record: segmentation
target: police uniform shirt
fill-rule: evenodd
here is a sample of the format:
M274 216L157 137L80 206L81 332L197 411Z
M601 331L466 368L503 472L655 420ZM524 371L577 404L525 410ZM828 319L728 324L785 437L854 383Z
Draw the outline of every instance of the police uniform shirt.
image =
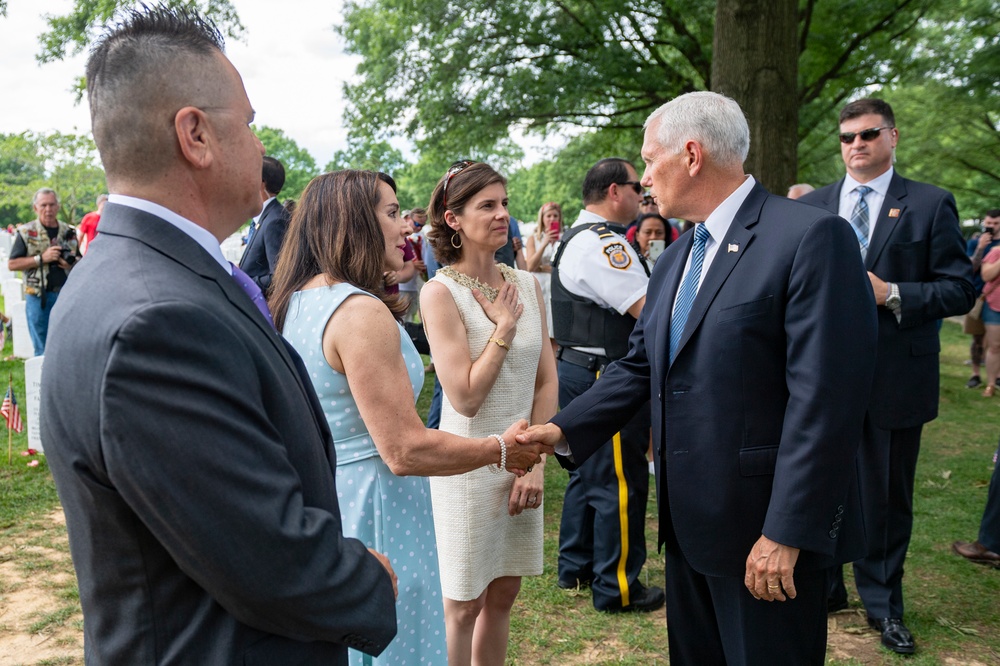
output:
M597 234L589 232L579 232L567 243L558 266L560 283L571 293L624 315L632 305L645 295L648 284L648 277L635 251L623 236L616 234L607 238L600 238ZM583 209L573 226L608 222L603 217ZM581 352L604 355L605 349L578 347Z

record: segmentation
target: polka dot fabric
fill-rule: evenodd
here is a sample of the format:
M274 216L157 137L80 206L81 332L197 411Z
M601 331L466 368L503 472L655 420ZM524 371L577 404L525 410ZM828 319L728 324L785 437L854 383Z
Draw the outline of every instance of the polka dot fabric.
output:
M291 300L283 334L304 359L333 435L337 457L336 482L345 535L359 539L367 546L387 555L398 578L397 636L377 659L351 649L349 653L351 666L374 665L444 664L447 660L444 620L437 551L428 479L421 477L396 477L382 460L359 414L345 377L328 366L322 351L322 335L329 320L342 302L350 295L367 293L350 285L342 284L296 292ZM423 364L410 339L401 329L401 349L416 399L423 382Z

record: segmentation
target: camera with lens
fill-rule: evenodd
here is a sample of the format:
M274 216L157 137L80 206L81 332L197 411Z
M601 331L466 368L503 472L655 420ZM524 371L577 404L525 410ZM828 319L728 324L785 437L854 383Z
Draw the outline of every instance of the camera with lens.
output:
M78 258L76 253L69 244L69 241L76 240L76 233L74 229L68 229L63 240L59 241L59 245L61 249L60 254L60 258L70 265L74 264Z

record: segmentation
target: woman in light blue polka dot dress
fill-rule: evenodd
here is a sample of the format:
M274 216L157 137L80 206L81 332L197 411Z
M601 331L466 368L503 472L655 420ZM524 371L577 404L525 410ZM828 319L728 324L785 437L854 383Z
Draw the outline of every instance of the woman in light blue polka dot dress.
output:
M397 636L378 658L351 650L351 664L446 664L445 628L428 475L458 474L499 462L499 443L492 437L468 439L424 427L413 405L423 383L423 361L395 319L406 306L383 291L382 271L401 268L407 226L399 216L394 181L383 173L346 171L316 177L305 190L289 227L275 275L270 303L277 327L302 356L332 431L337 457L336 482L345 535L360 539L370 548L387 556L398 579ZM508 469L524 469L539 459L535 449L516 445L513 428L506 433Z

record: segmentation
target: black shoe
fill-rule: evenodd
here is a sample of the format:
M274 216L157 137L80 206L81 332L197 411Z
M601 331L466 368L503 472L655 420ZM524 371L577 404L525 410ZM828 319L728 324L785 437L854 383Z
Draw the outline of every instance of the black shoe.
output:
M590 587L592 582L592 578L585 578L581 579L573 578L559 578L557 582L558 587L562 589L569 590L586 589Z
M605 612L612 613L641 612L651 612L662 608L665 602L665 594L663 589L659 587L646 587L639 583L635 583L634 589L630 594L630 601L629 605L616 608L601 609Z
M981 385L982 381L979 375L972 375L966 384L966 388L975 388Z
M890 618L876 619L869 617L868 622L870 627L881 633L881 644L890 650L899 654L912 654L915 649L915 643L911 633L899 618Z
M849 605L847 599L839 599L829 598L827 605L828 614L836 613L837 612L848 609Z

